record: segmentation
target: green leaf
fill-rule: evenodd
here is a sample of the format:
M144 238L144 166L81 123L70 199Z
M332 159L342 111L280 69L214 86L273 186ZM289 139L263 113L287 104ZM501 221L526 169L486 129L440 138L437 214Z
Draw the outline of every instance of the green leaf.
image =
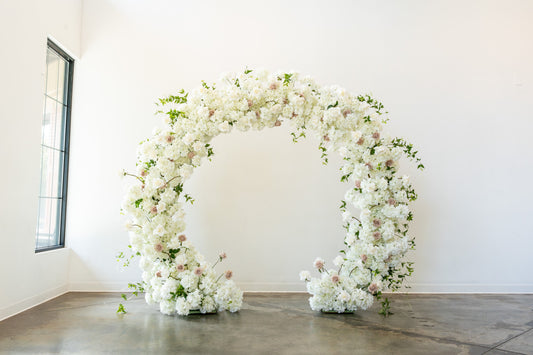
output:
M211 144L206 144L205 147L207 148L208 152L208 153L207 157L209 158L214 155L214 153L213 148L209 145Z
M157 163L152 159L153 160L151 160L148 162L146 162L144 163L147 171L153 166Z
M181 95L171 95L167 97L162 98L158 98L161 105L164 105L170 103L175 103L179 104L188 102L187 101L188 93L186 93L184 89L181 89L178 93Z
M125 300L127 300L127 298L126 294L121 294L121 297Z
M306 136L304 131L303 131L301 132L297 135L295 134L297 133L292 132L291 135L293 138L293 142L296 143L297 143L299 139L303 137L304 139Z
M143 201L143 199L141 198L137 200L134 202L136 208L139 208L141 204Z
M125 314L127 313L125 309L123 304L121 303L120 303L116 312L117 314L121 313L119 314Z
M379 314L383 315L384 317L388 317L388 316L393 314L390 310L390 302L388 298L385 298L384 301L381 302L382 306L381 311L380 309Z
M284 86L288 86L291 81L291 79L293 75L294 74L290 74L286 73L284 75L283 84Z
M340 209L342 210L346 209L346 206L347 204L345 200L341 200L341 204Z
M330 105L326 108L328 109L333 108L338 106L339 102L337 101L336 100L335 104Z
M179 253L180 249L181 248L177 248L173 249L169 249L168 253L171 258L171 259L175 259L176 255Z
M195 201L190 195L186 194L185 193L184 197L187 203L188 201L191 205L194 204Z
M174 125L178 118L186 118L186 116L184 112L173 109L170 110L165 113L169 116L169 117L171 121L171 125Z
M179 198L180 195L183 191L183 185L184 184L180 183L174 187L173 189L177 194Z
M137 288L139 292L144 292L144 284L142 283L137 283Z

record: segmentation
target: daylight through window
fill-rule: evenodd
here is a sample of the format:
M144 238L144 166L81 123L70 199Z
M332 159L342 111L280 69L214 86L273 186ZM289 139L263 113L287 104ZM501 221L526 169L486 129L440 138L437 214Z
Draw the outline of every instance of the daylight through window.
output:
M41 149L41 168L38 219L36 234L36 251L41 251L64 247L68 161L69 153L69 139L72 90L72 81L74 60L49 39L47 50L44 101L44 110L42 124Z

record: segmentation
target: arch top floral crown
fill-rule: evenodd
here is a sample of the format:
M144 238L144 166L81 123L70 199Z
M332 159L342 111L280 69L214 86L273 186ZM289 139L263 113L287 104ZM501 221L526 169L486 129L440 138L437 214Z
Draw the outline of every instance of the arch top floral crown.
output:
M382 133L383 105L369 96L354 95L336 86L321 87L308 77L302 77L297 73L270 73L266 71L246 70L242 73L225 75L219 85L203 85L189 93L183 92L159 100L160 112L164 117L164 128L155 130L153 136L139 144L137 172L122 174L135 177L137 183L130 185L121 208L130 217L126 227L130 230L131 250L140 257L143 282L132 286L136 292L144 291L148 304L158 303L162 313L186 315L195 309L203 313L221 310L237 311L242 306L242 293L231 279L232 271L227 271L219 275L185 237L184 204L195 201L184 190L184 183L205 158L210 159L214 153L211 144L212 137L237 129L241 131L256 130L290 124L295 143L309 131L317 135L324 165L328 163L328 152L338 152L343 160L341 181L348 183L349 187L340 206L346 231L344 239L345 247L334 260L335 269L328 269L322 259L317 258L313 264L322 276L314 279L308 271L300 272L300 278L306 282L312 310L347 312L368 308L384 289L396 290L413 270L411 262L402 261L406 253L414 244L414 238L408 236L408 228L412 215L407 204L418 198L407 176L398 176L398 164L401 157L406 156L415 161L420 169L424 168L411 144L402 139L390 137ZM389 314L389 302L384 298L381 313ZM354 208L361 210L358 216L350 211ZM221 254L216 263L224 259L226 254Z

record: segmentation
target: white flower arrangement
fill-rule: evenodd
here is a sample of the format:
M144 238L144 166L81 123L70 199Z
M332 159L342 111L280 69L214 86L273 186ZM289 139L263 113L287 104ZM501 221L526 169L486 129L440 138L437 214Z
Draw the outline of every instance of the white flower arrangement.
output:
M178 95L160 99L161 111L164 116L164 128L155 130L152 138L142 141L138 150L137 173L123 173L134 176L137 182L129 187L121 209L129 216L128 224L132 251L141 256L140 265L143 271L143 283L136 290L144 290L147 303L159 303L162 313L186 315L196 308L204 313L219 310L237 311L242 306L242 293L231 280L231 270L217 277L213 267L204 260L182 233L185 229L183 204L195 201L183 191L183 185L205 158L210 159L214 152L210 144L213 137L236 129L241 131L256 130L290 124L293 130L291 134L295 143L309 130L317 136L324 164L328 162L328 152L337 151L343 159L341 181L348 182L350 186L340 207L347 233L344 239L345 249L334 259L335 269L327 270L324 261L319 258L313 263L322 277L314 278L306 270L299 275L307 284L311 308L315 310L343 312L369 308L385 287L395 290L412 271L412 263L401 261L409 248L414 246L414 240L407 235L408 223L413 217L407 205L417 197L407 177L397 177L398 161L403 154L420 163L411 145L401 139L382 135L383 105L369 96L355 96L336 86L321 87L308 77L302 77L297 73L273 73L247 70L243 73L224 75L219 86L205 84L188 94L182 90ZM353 216L347 206L353 206L361 210L360 217ZM382 312L388 315L388 300L384 300Z

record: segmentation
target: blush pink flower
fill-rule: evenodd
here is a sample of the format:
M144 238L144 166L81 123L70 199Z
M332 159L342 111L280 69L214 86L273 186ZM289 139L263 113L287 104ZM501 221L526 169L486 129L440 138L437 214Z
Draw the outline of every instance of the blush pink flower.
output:
M248 108L251 108L253 105L253 101L249 99L247 99Z
M364 138L361 137L357 142L358 145L362 145L364 142Z
M329 136L328 135L324 135L323 138L324 141L329 142L330 140Z
M225 252L221 252L219 255L220 260L222 260L226 258L227 256Z
M355 183L355 185L357 188L361 188L361 180L356 180Z
M381 237L381 233L377 231L373 233L373 237L375 241L379 240Z
M360 257L363 263L364 263L366 262L368 258L366 254L362 254Z
M394 206L396 205L396 200L392 198L391 197L388 201L388 204Z
M192 151L188 153L187 156L189 159L193 159L195 157L196 153Z
M315 268L318 268L316 269L321 270L324 266L324 260L320 258L317 258L314 263Z
M163 245L161 243L157 243L154 247L155 251L157 252L161 252L163 249Z
M339 281L339 276L337 275L332 275L331 277L331 281L335 284L337 284Z
M375 283L371 283L368 288L369 292L373 294L374 293L379 289L378 285Z
M380 133L378 132L376 132L372 134L372 138L376 139L377 141L380 137Z
M162 278L162 274L161 271L157 271L156 274L156 276L160 278L161 276Z
M343 116L346 118L347 116L348 115L352 113L352 111L350 109L346 109L342 111Z
M185 240L187 239L185 235L185 234L182 234L178 236L178 240L181 242L187 241Z
M183 264L179 264L176 266L176 270L179 272L181 272L185 270L185 266Z
M382 223L381 220L378 219L374 219L373 221L373 225L376 227L380 227Z
M276 90L279 86L280 85L276 82L274 82L270 84L269 89L272 90Z
M225 273L225 278L229 280L230 279L232 278L233 274L234 273L230 270L227 270Z
M203 269L199 267L195 269L194 272L195 275L199 276L203 274Z
M280 120L276 120L274 124L276 127L282 126L281 125L281 121Z
M390 159L386 161L385 164L387 167L392 167L394 165L394 161L391 159Z
M157 211L157 206L153 206L150 210L151 213L156 214L158 210Z
M169 135L165 137L165 139L167 143L171 143L174 139L175 138L171 135Z
M212 117L214 115L215 111L216 110L211 109L210 111L209 109L209 117Z

